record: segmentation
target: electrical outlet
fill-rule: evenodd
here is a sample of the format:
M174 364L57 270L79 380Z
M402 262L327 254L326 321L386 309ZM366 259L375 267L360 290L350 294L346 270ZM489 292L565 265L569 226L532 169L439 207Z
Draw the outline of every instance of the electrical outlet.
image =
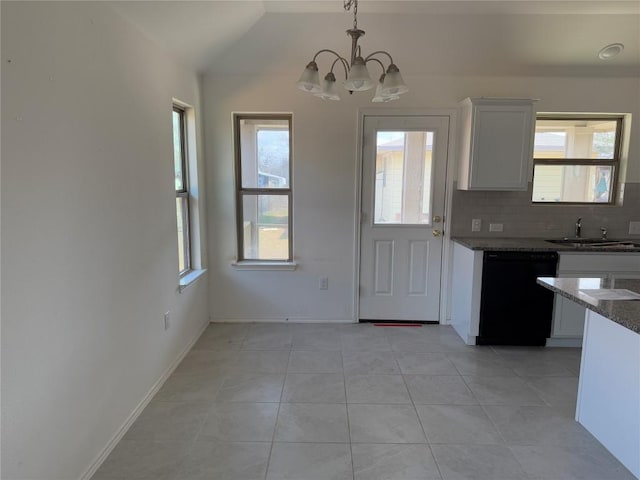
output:
M490 223L489 227L489 231L492 232L502 232L503 230L503 224L501 223Z
M481 230L482 223L481 219L472 219L471 227L471 231L474 232L480 232Z
M328 277L321 277L319 280L319 289L324 290L328 290Z
M634 235L640 235L640 221L630 221L629 224L629 234Z
M169 329L170 327L170 313L168 310L164 315L164 327L165 331Z

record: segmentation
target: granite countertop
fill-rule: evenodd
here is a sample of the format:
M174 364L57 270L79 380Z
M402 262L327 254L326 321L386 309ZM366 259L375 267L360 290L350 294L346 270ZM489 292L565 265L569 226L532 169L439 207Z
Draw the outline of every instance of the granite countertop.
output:
M590 246L589 244L577 246L569 244L554 244L540 238L486 238L464 237L453 237L453 241L472 250L495 251L545 251L568 252L640 252L640 239L629 240L636 243L633 245Z
M640 300L597 300L579 291L586 289L626 289L640 294L640 279L631 279L619 278L611 279L606 277L572 278L538 277L537 282L541 285L621 325L636 333L640 334Z

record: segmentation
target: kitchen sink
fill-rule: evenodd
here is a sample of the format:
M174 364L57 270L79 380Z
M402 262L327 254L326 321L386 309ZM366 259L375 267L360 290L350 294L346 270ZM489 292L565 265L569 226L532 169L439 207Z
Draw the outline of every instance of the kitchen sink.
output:
M596 238L577 238L565 237L560 239L548 239L547 242L557 244L578 247L612 247L633 248L640 247L640 244L636 243L632 241Z

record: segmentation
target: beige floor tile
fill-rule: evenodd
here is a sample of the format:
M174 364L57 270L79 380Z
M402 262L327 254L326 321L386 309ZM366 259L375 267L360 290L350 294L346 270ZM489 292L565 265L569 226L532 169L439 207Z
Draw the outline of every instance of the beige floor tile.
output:
M323 444L311 443L276 443L273 446L267 474L267 480L353 480L353 473L350 448L349 443L327 443Z
M271 442L273 437L279 405L278 403L216 403L210 408L203 426L199 434L198 439L232 442L262 441Z
M467 405L417 405L416 409L429 443L434 444L499 444L504 443L500 435L481 406Z
M427 443L414 407L409 405L371 405L349 404L348 408L351 443Z
M588 446L551 445L519 446L510 447L518 461L532 480L635 480L634 476L600 444L593 442L595 444Z
M352 448L354 475L355 480L441 480L440 474L430 449L428 445L419 444L415 445L409 444L405 445L375 444L353 444Z
M432 450L441 473L443 480L529 480L526 474L522 469L509 449L505 446L493 445L432 445Z
M491 405L547 405L533 389L526 385L526 381L519 377L483 376L463 376L464 380L475 396L480 404Z
M448 359L446 354L442 353L427 353L403 352L395 354L400 369L403 374L445 375L457 375L458 373L453 363Z
M402 375L355 375L346 377L347 403L374 404L411 404L411 399L408 392Z
M342 404L287 404L283 403L280 407L274 440L278 442L322 442L349 443L349 427L347 417L346 405Z
M344 379L343 374L288 374L286 378L281 402L292 403L346 403Z
M412 399L415 404L439 404L470 405L477 404L477 401L463 380L461 376L440 376L418 375L405 375L404 377Z
M281 374L247 373L235 373L228 377L220 388L216 397L216 402L278 402L280 401L285 375Z
M267 469L271 443L223 443L203 441L198 441L187 458L176 480L263 480Z
M343 373L342 356L340 351L297 351L293 350L290 355L288 369L288 373Z
M350 480L500 480L633 480L628 471L573 419L581 349L465 346L450 326L429 325L413 328L317 324L216 324L209 327L94 476L93 480Z

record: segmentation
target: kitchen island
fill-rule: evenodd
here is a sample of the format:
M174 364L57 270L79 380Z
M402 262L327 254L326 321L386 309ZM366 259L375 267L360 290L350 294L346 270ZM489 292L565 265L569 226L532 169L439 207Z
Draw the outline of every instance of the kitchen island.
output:
M640 300L598 300L596 290L624 289L640 294L640 279L602 277L598 278L562 278L540 277L538 283L586 308L584 332L576 414L576 419L637 477L640 478Z

